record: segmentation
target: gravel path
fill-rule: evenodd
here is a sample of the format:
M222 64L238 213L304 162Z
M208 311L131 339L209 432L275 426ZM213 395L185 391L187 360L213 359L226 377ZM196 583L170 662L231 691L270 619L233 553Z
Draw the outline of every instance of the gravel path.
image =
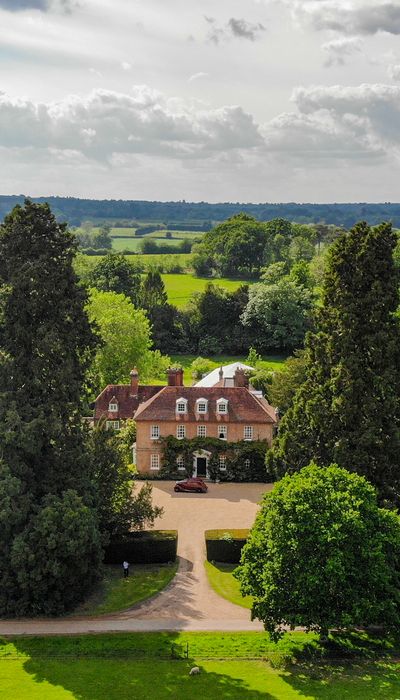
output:
M176 494L173 490L174 482L155 482L153 492L154 502L164 507L164 516L154 524L157 529L178 529L178 546L179 566L177 574L169 586L153 598L121 613L93 618L82 618L0 621L0 634L70 634L88 632L180 630L197 631L213 630L217 631L254 630L263 628L259 623L250 621L249 610L233 604L217 595L209 586L204 566L205 554L204 533L205 529L226 528L244 528L252 525L263 493L272 486L260 484L210 484L208 494Z

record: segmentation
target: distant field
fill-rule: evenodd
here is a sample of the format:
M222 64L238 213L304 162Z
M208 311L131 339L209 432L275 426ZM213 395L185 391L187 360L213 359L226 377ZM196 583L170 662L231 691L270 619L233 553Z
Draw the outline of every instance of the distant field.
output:
M202 292L208 283L211 282L230 291L235 291L241 284L253 284L254 281L241 280L224 278L213 279L199 278L188 272L184 274L180 274L166 273L162 275L167 293L169 302L179 308L182 308L186 306L192 294L196 292ZM171 269L171 266L179 264L186 272L190 267L192 254L154 254L142 255L134 255L125 257L132 265L142 264L146 267L155 267L160 266L164 269ZM91 270L101 260L103 256L82 256L85 272ZM83 267L82 263L80 260L76 266L78 274ZM116 239L123 243L123 239Z
M141 240L140 238L130 237L127 236L122 238L112 238L112 249L115 251L120 252L125 250L136 251L140 250L140 244Z
M187 274L183 275L175 274L164 274L163 279L168 295L169 302L180 308L184 307L187 303L191 295L195 292L202 292L207 284L211 281L215 284L228 290L233 291L243 284L250 284L254 283L241 280L234 280L226 278L212 279L198 278L193 275Z

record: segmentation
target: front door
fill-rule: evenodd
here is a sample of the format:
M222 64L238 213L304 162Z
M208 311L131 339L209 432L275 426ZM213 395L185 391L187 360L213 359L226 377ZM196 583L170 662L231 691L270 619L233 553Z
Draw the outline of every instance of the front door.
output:
M206 477L207 475L207 459L203 457L197 457L196 466L197 467L196 474L197 477Z

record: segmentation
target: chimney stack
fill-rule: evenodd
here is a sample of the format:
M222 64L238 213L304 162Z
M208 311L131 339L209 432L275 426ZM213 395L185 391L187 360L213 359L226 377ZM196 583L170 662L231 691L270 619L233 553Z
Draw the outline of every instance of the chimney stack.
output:
M223 368L221 365L219 372L219 381L222 382L223 378L224 374L223 376Z
M183 386L183 369L181 368L170 368L167 370L168 386Z
M238 367L235 372L234 379L234 386L237 387L246 387L246 389L249 385L249 380L243 368Z
M134 397L138 397L139 379L139 375L138 371L136 367L135 367L131 370L130 375L131 380L130 385L130 395Z

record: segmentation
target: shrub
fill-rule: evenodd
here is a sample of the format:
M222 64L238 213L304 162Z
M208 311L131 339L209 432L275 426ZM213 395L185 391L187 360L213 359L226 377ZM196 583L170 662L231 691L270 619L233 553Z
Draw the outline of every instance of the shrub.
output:
M223 563L239 563L243 546L246 544L249 531L245 529L239 530L209 530L205 531L206 548L208 561L215 561Z
M104 560L106 564L119 564L126 560L132 564L139 563L165 563L175 561L177 552L177 541L178 535L176 530L170 531L149 531L133 532L123 538L112 540L105 551Z

